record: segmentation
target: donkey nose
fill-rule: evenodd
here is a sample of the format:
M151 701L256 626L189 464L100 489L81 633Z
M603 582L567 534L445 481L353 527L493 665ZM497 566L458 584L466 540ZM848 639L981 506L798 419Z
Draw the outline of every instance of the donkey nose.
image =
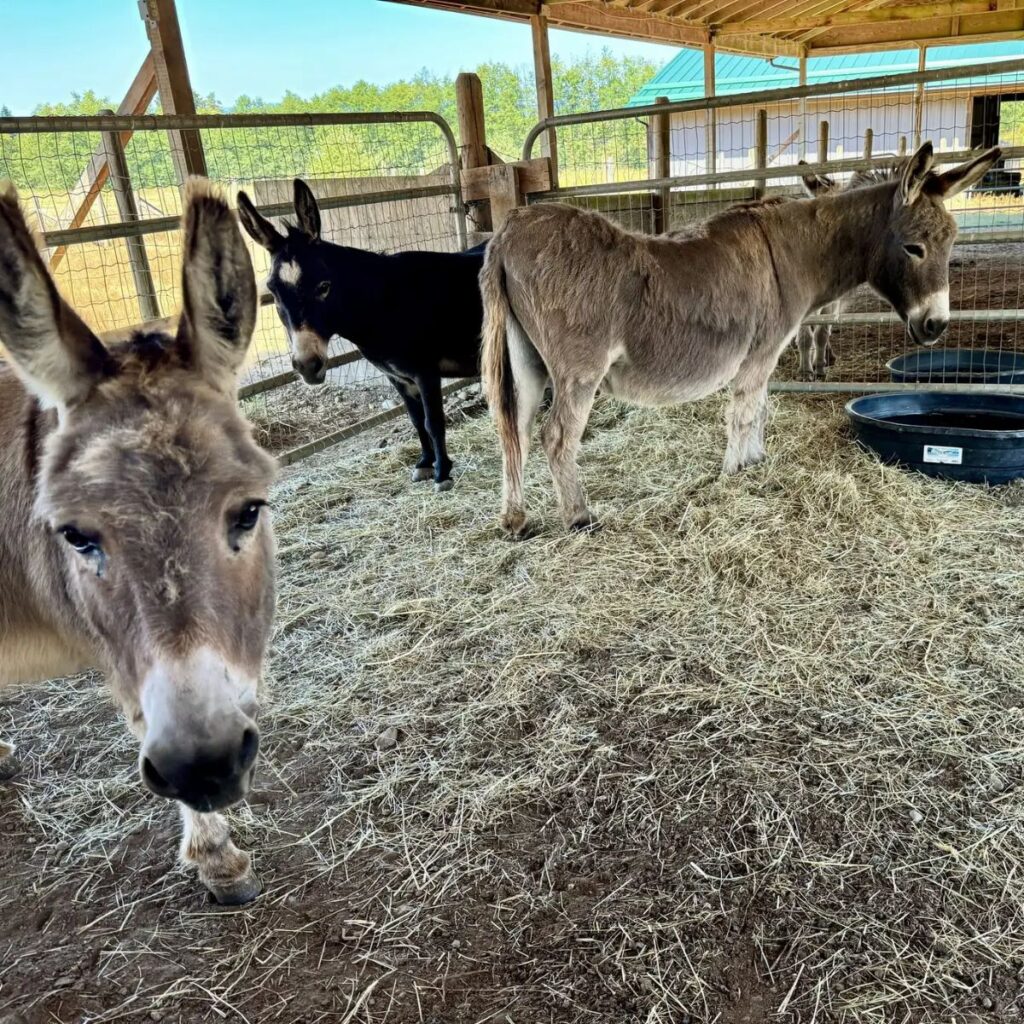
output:
M925 318L924 325L923 323L925 337L930 341L935 341L942 337L942 333L949 325L949 316L930 316Z
M148 750L141 759L141 773L145 785L158 796L179 801L198 811L207 812L227 807L241 800L247 793L251 776L259 752L259 736L256 729L249 725L233 743L194 748L186 752L168 747Z
M305 358L292 360L293 367L302 377L307 384L322 383L325 376L325 360L319 356L315 355Z

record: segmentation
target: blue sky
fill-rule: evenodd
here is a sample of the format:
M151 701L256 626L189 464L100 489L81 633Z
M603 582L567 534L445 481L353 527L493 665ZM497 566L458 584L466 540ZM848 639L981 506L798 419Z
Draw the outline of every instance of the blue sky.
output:
M273 101L289 89L304 96L361 79L382 83L410 76L420 69L453 74L489 60L518 65L532 62L529 27L488 18L425 10L374 0L177 0L193 87L230 105L240 93ZM146 37L135 0L2 0L4 27L0 43L0 101L18 115L30 113L38 103L59 101L90 88L118 103L145 55ZM669 47L552 30L551 49L554 54L568 59L607 46L615 53L646 56L660 66L677 52Z

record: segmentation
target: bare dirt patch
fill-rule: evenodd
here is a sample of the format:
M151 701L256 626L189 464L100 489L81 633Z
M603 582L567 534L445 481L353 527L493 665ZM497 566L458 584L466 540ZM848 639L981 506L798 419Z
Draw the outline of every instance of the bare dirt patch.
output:
M849 442L838 401L773 400L767 463L734 479L720 479L723 398L662 412L598 403L582 463L604 531L584 537L562 535L542 459L530 458L529 495L544 529L533 541L510 545L497 532L498 461L491 424L481 416L451 431L458 485L446 496L407 482L415 451L403 422L381 440L367 437L290 470L273 497L280 546L281 596L264 722L265 754L255 799L232 816L238 838L255 852L266 893L246 910L217 909L175 862L176 816L137 785L132 744L89 677L1 696L0 731L20 742L19 771L0 783L0 1021L291 1021L357 1024L684 1024L1015 1022L1024 1019L1024 785L1024 643L1020 549L1024 489L945 484L882 467Z

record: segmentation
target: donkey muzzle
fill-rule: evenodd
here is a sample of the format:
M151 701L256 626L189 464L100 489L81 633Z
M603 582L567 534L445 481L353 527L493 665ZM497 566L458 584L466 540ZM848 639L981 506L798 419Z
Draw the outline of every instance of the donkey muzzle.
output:
M326 377L326 367L328 343L316 333L308 328L302 328L293 333L291 340L292 358L292 367L308 385L322 385Z
M906 317L906 325L911 338L916 344L929 346L934 344L941 338L950 321L948 292L936 292L919 305L909 311Z
M228 807L244 799L250 788L259 749L259 733L253 725L241 731L234 743L195 747L187 751L156 747L150 749L141 757L140 770L145 785L158 796L179 801L200 812L211 812Z
M141 704L146 728L138 765L144 783L155 795L180 801L197 811L208 812L227 807L245 798L251 785L259 750L259 733L257 723L256 681L250 672L232 665L209 647L202 647L183 658L156 659L142 683Z

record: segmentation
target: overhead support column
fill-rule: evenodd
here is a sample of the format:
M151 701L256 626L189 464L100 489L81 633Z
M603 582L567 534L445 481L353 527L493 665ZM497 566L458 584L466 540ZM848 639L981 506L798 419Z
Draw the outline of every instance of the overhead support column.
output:
M530 17L531 26L537 102L538 119L542 120L554 116L554 101L548 32L548 22L546 16L535 14ZM558 187L557 137L554 128L541 135L541 155L550 159L552 189Z
M807 152L807 102L806 97L801 97L800 102L800 160L806 160ZM804 48L798 62L798 84L805 87L807 83L807 63L806 48Z
M150 43L163 113L194 117L196 111L175 4L175 0L139 0L140 13L144 21ZM199 132L195 130L172 130L168 132L172 157L179 180L182 184L189 175L207 175L207 169Z
M706 121L705 132L706 166L706 173L712 173L716 172L717 154L717 110L710 109L705 112ZM703 47L704 67L704 95L709 98L716 95L715 72L715 49L713 41L709 40Z
M915 149L921 145L922 139L923 105L924 83L919 83L915 86L914 109L914 145ZM926 65L926 47L922 45L919 49L918 72L924 72Z

